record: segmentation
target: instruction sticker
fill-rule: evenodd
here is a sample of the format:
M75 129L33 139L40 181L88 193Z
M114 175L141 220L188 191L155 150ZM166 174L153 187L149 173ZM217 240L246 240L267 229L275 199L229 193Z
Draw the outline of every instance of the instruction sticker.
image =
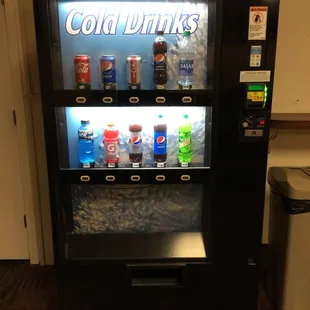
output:
M241 83L250 82L270 82L271 76L271 71L269 70L265 71L241 71L240 74L240 81Z
M250 7L249 18L249 23L248 40L266 40L266 36L267 22L268 7L266 6L258 7L260 6L252 6L254 7Z
M262 50L262 46L251 46L250 63L250 67L260 67L261 65Z

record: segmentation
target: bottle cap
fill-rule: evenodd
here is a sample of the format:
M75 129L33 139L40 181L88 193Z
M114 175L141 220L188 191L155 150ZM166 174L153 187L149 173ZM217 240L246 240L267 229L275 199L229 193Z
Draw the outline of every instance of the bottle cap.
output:
M185 30L183 34L185 36L190 36L191 33L189 32L191 31Z
M163 116L164 115L160 114L159 113L158 118L163 118Z
M106 125L110 127L114 126L114 123L113 122L110 122Z
M90 124L90 121L88 120L81 120L81 124Z
M164 31L157 31L157 35L164 35Z
M188 119L188 114L184 114L183 117L186 119Z

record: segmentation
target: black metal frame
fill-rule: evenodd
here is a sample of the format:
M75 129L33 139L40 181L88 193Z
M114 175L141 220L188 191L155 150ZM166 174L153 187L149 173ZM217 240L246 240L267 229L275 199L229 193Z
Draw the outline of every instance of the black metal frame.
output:
M203 290L196 290L202 294L207 286L212 292L208 303L216 309L223 309L235 304L241 309L256 309L257 289L258 285L257 270L262 233L269 127L271 104L262 110L254 110L253 113L262 113L268 122L262 139L240 139L240 120L242 115L247 113L244 98L244 87L239 81L239 71L244 70L253 70L248 66L250 45L263 45L264 56L261 70L272 70L272 79L268 86L272 90L274 70L279 2L269 0L240 0L236 1L222 0L209 0L210 15L209 24L210 36L215 38L210 40L208 66L212 70L208 77L213 79L213 89L208 91L187 92L195 98L193 105L212 105L212 148L211 152L212 168L206 172L205 185L205 193L203 215L203 230L209 233L203 239L208 248L208 258L201 260L186 260L191 263L206 262L192 267L187 264L186 270L192 270L186 278L187 290L191 291L200 278L195 276L197 270L204 278ZM67 282L69 277L74 282L76 270L75 264L66 262L66 232L72 223L70 217L70 186L80 176L79 171L59 171L57 131L54 106L66 106L62 100L67 97L68 106L76 106L74 99L80 93L73 91L53 91L53 83L61 88L62 82L61 75L60 43L58 35L57 0L36 0L35 5L35 13L39 60L42 85L42 95L52 214L55 257L60 279ZM249 6L268 6L268 18L267 41L247 41ZM83 269L78 269L83 279L88 282L87 272L94 268L98 274L108 274L114 263L101 263L99 259L91 264L85 263ZM97 105L98 99L102 96L101 92L92 91L88 94L83 93L87 98L86 106ZM144 91L140 94L145 100L146 105L154 105L155 93ZM124 91L115 100L126 105L127 99L131 93ZM180 100L182 95L175 92L166 92L167 96L173 100ZM166 174L174 180L179 172L171 171ZM95 179L103 173L99 170L91 172ZM125 270L123 263L117 262L117 270ZM124 290L129 285L123 278L125 271L119 279L124 282ZM157 263L166 263L170 260L160 259ZM122 172L121 177L126 179L129 174ZM73 297L79 289L75 286ZM201 181L202 173L196 180ZM55 77L55 67L58 71ZM223 291L227 297L222 296Z

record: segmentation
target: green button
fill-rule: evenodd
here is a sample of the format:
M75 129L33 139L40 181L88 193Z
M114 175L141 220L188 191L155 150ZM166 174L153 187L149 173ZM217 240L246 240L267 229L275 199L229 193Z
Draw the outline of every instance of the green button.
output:
M248 85L248 91L263 91L265 87L265 85L263 84L254 84L252 85Z

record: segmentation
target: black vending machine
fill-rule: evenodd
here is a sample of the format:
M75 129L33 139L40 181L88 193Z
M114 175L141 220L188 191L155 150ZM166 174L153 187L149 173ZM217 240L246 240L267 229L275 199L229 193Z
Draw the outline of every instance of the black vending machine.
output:
M58 306L60 310L125 309L226 309L253 310L257 308L259 251L261 243L267 156L275 59L279 2L275 0L251 0L149 1L131 0L105 1L34 0L36 30L39 59L53 227L55 266L57 276Z

